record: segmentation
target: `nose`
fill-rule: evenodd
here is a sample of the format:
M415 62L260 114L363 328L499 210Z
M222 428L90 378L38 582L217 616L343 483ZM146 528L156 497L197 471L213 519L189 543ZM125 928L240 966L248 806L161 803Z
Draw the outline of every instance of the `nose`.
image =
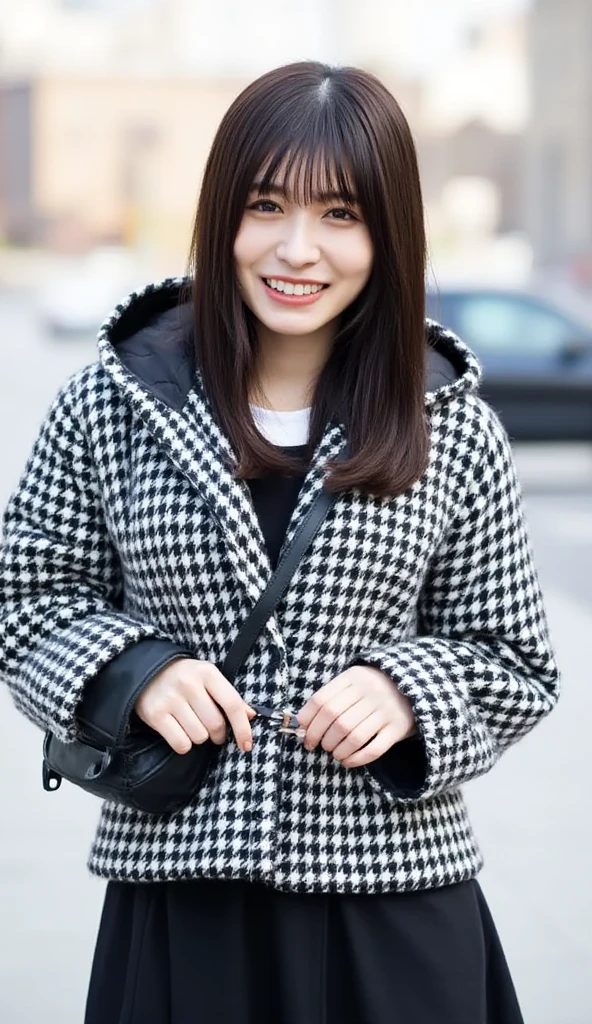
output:
M301 267L319 262L320 257L320 250L313 226L305 209L285 219L282 224L282 234L276 248L277 258L294 267Z

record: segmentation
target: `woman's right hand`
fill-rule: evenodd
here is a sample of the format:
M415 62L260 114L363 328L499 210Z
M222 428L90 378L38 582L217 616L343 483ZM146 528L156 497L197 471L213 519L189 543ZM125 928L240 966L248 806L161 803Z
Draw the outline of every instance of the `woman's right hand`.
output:
M239 749L250 751L252 747L252 735L250 720L257 715L213 663L186 658L179 658L161 669L147 685L136 702L135 711L139 718L162 736L178 754L188 753L193 744L202 744L209 738L220 746L226 741L227 723L220 709L224 711L232 728Z

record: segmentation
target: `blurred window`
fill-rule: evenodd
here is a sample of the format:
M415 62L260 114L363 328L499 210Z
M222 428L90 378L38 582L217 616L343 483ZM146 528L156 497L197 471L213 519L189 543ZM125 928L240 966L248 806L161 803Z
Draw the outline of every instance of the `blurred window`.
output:
M564 347L578 339L580 332L571 321L559 313L533 300L510 296L475 295L459 298L456 316L459 334L478 351L502 354L552 356L558 355Z

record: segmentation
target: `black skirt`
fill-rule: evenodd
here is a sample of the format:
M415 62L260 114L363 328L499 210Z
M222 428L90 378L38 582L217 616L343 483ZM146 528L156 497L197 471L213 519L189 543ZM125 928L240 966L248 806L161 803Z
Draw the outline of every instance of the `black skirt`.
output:
M88 994L85 1024L438 1024L523 1024L502 947L484 897L477 881L411 894L291 894L246 881L197 880L165 883L108 883Z

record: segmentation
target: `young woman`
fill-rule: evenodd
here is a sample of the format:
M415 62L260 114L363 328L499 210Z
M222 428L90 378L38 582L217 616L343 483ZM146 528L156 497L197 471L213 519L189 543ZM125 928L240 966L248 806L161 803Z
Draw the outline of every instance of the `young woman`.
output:
M556 704L558 681L507 436L477 392L480 368L464 343L424 315L425 237L416 154L406 119L388 90L369 73L305 62L273 70L242 91L223 119L207 163L193 236L191 274L135 292L109 317L99 336L99 361L76 375L60 390L5 515L1 664L18 708L66 741L77 738L77 708L86 687L130 673L147 679L135 712L180 754L211 737L220 751L198 794L178 813L154 816L105 802L88 867L108 883L88 997L86 1024L363 1024L518 1024L521 1016L500 943L476 878L482 863L461 796L461 784L488 771L507 747L529 731ZM335 503L233 686L217 668L322 486L336 494ZM305 732L304 742L282 733L252 705L291 708ZM351 450L346 462L336 461L346 439Z

